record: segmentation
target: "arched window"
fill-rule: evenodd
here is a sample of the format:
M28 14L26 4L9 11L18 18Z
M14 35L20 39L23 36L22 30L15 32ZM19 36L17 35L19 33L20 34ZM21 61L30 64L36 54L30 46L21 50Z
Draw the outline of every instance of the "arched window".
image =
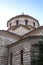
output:
M23 50L21 50L21 65L23 65Z
M10 53L10 65L12 65L12 53Z
M19 23L19 20L17 20L16 23L17 27Z
M12 24L13 23L10 23L10 28Z
M28 25L28 20L25 20L25 25Z
M33 25L35 28L35 23L33 21Z
M37 65L37 62L39 58L39 44L36 43L32 45L31 57L31 65Z

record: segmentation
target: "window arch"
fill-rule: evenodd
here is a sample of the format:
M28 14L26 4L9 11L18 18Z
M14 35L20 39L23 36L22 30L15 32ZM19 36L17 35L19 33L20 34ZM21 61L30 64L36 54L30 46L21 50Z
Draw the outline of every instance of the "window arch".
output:
M19 20L17 20L16 23L17 27L19 23Z
M23 50L21 50L21 65L23 65Z
M10 53L10 65L12 65L12 53Z
M28 25L28 20L25 20L25 25Z
M13 23L10 23L10 28L12 24Z
M35 22L33 22L33 26L35 27Z

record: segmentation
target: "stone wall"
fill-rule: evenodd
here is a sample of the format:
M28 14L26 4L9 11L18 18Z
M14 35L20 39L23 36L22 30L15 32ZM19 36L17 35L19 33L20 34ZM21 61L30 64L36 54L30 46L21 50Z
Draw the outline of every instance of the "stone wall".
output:
M0 65L8 65L8 50L7 45L13 43L15 40L11 38L3 36L0 36Z
M9 46L9 56L8 65L10 65L10 55L12 52L12 65L20 65L21 63L21 55L20 51L23 50L23 64L26 65L31 65L31 56L32 52L30 52L34 50L35 49L32 50L32 45L34 44L38 44L39 41L42 40L41 37L35 37L37 38L33 37L34 38L30 37L32 38L27 38L23 40L16 43L13 43L13 44Z
M29 64L30 65L30 58L31 60L30 55L30 45L31 47L30 42L26 41L23 41L20 45L20 43L10 48L9 49L9 60L8 65L10 65L10 53L12 53L12 65L20 65L21 63L21 50L23 50L23 59L24 57L23 61L24 65L28 65Z
M8 48L6 47L2 36L0 36L0 65L7 65L8 61Z
M0 65L8 65L8 48L7 48L3 46L1 47L0 48Z

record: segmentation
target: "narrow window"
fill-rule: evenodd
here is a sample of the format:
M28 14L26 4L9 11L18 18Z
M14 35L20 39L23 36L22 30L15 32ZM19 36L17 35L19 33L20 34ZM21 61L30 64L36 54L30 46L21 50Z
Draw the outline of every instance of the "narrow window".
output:
M18 21L17 19L16 24L18 26L19 19Z
M21 50L21 65L23 65L23 50Z
M25 25L28 25L28 20L25 20Z
M35 28L35 23L33 21L33 25Z
M38 25L39 27L39 22Z
M32 51L31 56L32 54L31 59L31 65L37 65L37 63L39 56L39 52L38 47L40 46L36 43L37 44L33 44L32 47Z
M10 65L12 65L12 53L10 53Z
M10 28L12 24L13 23L10 23Z

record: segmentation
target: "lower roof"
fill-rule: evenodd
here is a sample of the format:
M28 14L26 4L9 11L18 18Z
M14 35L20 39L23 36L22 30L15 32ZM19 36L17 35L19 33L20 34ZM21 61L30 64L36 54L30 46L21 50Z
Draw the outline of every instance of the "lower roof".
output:
M18 45L18 43L22 42L22 41L27 39L28 38L31 40L31 39L35 39L40 38L38 39L43 39L43 36L28 36L30 37L23 38L22 39L17 41L14 43L7 45L7 47L12 47L10 46Z
M15 34L4 30L0 30L0 36L4 36L9 37L15 39L20 39L22 37L20 36Z

